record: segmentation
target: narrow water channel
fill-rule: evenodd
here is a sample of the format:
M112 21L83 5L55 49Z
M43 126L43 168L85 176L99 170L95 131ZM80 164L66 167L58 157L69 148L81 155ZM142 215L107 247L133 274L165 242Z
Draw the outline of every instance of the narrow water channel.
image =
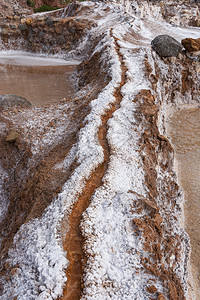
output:
M49 58L45 58L26 55L0 55L0 95L7 94L15 94L25 98L32 103L33 106L41 106L51 103L57 102L63 98L67 98L72 96L74 92L71 82L71 76L78 62L76 61L66 61L63 59Z
M191 278L189 283L191 286L191 280L196 295L189 295L188 299L200 299L200 108L196 107L193 107L174 112L169 121L168 128L167 130L175 151L175 155L177 166L178 177L180 186L183 187L185 199L184 209L185 213L185 228L190 237L191 247L191 265L193 278Z

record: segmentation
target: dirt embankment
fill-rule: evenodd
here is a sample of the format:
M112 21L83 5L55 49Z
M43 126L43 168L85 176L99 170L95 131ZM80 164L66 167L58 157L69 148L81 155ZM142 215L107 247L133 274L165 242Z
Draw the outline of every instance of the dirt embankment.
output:
M179 196L179 188L174 179L173 164L173 150L169 142L165 137L160 135L158 130L157 123L158 106L155 103L155 99L150 90L141 90L133 101L138 104L137 113L138 122L143 123L144 129L141 140L141 148L143 164L145 172L145 183L149 193L148 200L138 195L140 202L141 209L145 209L146 213L142 218L133 220L133 224L137 235L141 234L144 240L144 247L145 255L141 257L141 261L147 273L156 277L166 289L165 295L158 292L158 299L165 299L166 295L168 299L185 300L183 286L179 278L176 273L176 268L181 256L181 245L183 237L178 234L174 234L169 227L171 226L172 220L176 221L176 215L172 213L169 216L166 211L166 205L170 204L175 211L179 209L176 200ZM152 283L146 290L155 297L157 290ZM158 165L163 178L161 179L158 173ZM175 258L173 264L169 262L172 256ZM157 199L162 199L160 203Z
M40 217L46 208L60 191L63 185L67 180L77 165L76 161L72 162L68 169L63 170L53 167L62 162L74 143L76 143L77 136L83 121L90 111L89 102L96 98L98 94L109 82L110 78L100 60L101 54L97 53L91 57L89 61L85 60L78 67L76 71L77 81L77 89L82 91L83 96L77 98L71 99L71 109L61 110L61 115L66 114L71 121L67 124L65 133L59 143L52 140L52 145L42 150L43 155L32 156L31 147L32 139L34 139L34 132L27 136L23 127L18 126L13 122L8 120L7 116L11 113L11 115L20 113L20 109L14 108L10 110L0 112L1 118L2 128L6 128L1 132L0 143L2 151L1 160L2 165L8 172L8 177L4 186L5 193L9 201L9 205L7 213L1 224L2 242L0 253L2 259L1 270L1 274L10 277L11 270L8 265L4 263L7 256L8 250L11 247L14 235L19 229L21 225L33 218ZM20 137L15 143L6 143L6 137L9 132L15 130L17 131ZM50 132L51 127L59 126L59 118L62 116L53 116L45 130L46 133ZM75 21L71 17L52 27L55 28L64 28L69 21L70 27ZM41 25L45 26L45 18L41 21L33 20L29 28L33 28L32 25L36 23L36 27ZM80 39L84 34L77 29L76 34L80 33ZM16 36L12 36L10 40L18 40ZM70 34L70 28L66 26L66 31ZM38 47L41 47L41 41L38 41ZM63 104L55 104L55 108L57 107ZM48 116L48 106L45 112ZM10 18L11 22L17 20ZM35 50L33 45L31 52ZM43 144L41 136L41 146ZM26 34L23 39L26 40ZM91 52L95 49L90 49Z
M133 220L138 232L143 231L143 235L145 240L145 249L150 253L150 258L143 258L143 263L147 271L158 276L167 290L167 299L184 299L183 283L181 283L177 275L176 270L179 266L183 252L187 258L189 249L188 240L184 234L173 233L172 228L173 218L175 222L180 210L179 203L180 191L176 181L176 177L174 173L174 151L168 140L164 137L160 136L157 125L158 117L158 110L160 103L156 102L154 97L148 89L140 92L134 100L138 105L138 116L140 123L143 119L146 128L141 141L141 149L143 149L143 158L144 168L146 172L146 184L149 190L150 199L150 203L145 201L145 205L149 211L146 217L142 220ZM194 104L198 102L200 89L198 77L198 62L194 59L190 58L184 53L175 58L169 58L161 59L157 57L155 61L156 65L156 73L152 75L152 69L147 59L145 62L146 70L146 74L151 82L154 90L157 96L156 86L158 81L162 85L162 89L160 101L165 102L165 110L168 105L175 108L181 104ZM166 122L166 116L161 114L160 119L161 123ZM187 275L187 265L182 265L183 270ZM171 207L171 214L168 213L168 207ZM151 294L155 293L153 286ZM185 248L181 249L185 243ZM186 259L185 264L189 261Z
M113 36L115 40L115 48L119 58L121 66L122 73L121 77L121 81L118 88L117 87L114 94L116 102L112 104L109 110L102 117L102 124L99 129L98 136L99 142L103 149L104 153L104 159L103 163L98 166L91 175L89 180L87 181L83 192L74 206L71 214L69 218L70 229L65 238L64 243L64 248L67 252L67 257L69 261L69 266L67 270L67 278L68 278L66 286L64 289L64 293L61 299L66 300L71 300L80 299L83 288L82 278L83 278L84 269L87 263L87 258L84 252L84 239L81 232L80 228L80 224L82 219L82 215L85 210L89 206L92 195L96 189L102 185L102 180L107 170L109 161L110 153L109 145L107 139L107 121L111 118L113 114L120 105L121 99L122 101L121 89L125 83L126 77L126 68L123 61L123 58L120 52L120 48L118 45L117 40L113 35L111 29L111 36ZM98 61L99 54L95 54L93 58L88 64L89 68L85 68L86 72L85 71L84 75L87 79L91 77L86 75L91 72L94 73L90 66L98 65Z
M72 145L76 140L76 135L80 128L83 120L88 112L88 102L85 103L82 98L78 104L77 102L77 110L74 110L70 125L73 129L73 133L65 135L60 143L53 147L49 147L45 150L44 155L32 158L31 145L31 138L27 137L19 127L15 128L15 124L1 117L2 126L6 126L4 132L1 132L0 142L1 148L1 160L2 166L8 171L8 177L4 185L5 193L9 201L9 205L7 213L1 224L1 229L3 241L1 247L1 253L2 263L7 254L8 249L12 244L12 240L21 225L33 218L41 216L44 210L58 193L62 186L69 176L70 173L73 168L73 163L68 170L63 171L58 169L54 169L54 166L65 158ZM13 130L17 130L20 136L15 143L8 143L5 141L8 133ZM49 129L56 124L56 118L54 118L49 126Z
M163 83L163 96L165 99L165 103L170 106L172 112L181 109L181 106L199 106L199 93L200 89L199 74L199 62L195 58L191 58L184 54L180 54L178 58L167 58L163 60L156 63L156 74L159 79L159 81ZM185 213L184 212L185 220L185 229L188 234L190 239L191 249L191 253L190 262L193 267L194 265L194 270L192 270L192 274L189 274L189 278L188 282L189 286L189 295L190 299L194 299L195 295L195 289L199 289L199 274L198 272L200 263L198 257L198 252L199 246L196 237L195 229L193 231L193 226L196 228L197 225L193 216L192 210L188 207L191 205L190 196L188 196L186 191L185 197L185 201L184 205ZM191 149L192 149L191 137L190 136L189 141ZM163 69L167 70L164 74ZM198 295L195 296L198 298Z
M184 53L180 54L178 58L166 58L158 63L156 61L156 74L159 78L159 79L163 84L164 91L163 92L166 96L166 104L171 104L178 105L177 100L182 104L190 104L197 103L199 96L200 85L199 80L199 64L198 57L190 58L190 55ZM163 67L166 68L167 72L165 75L162 69Z
M176 181L176 176L174 172L174 154L173 149L168 139L160 134L157 126L160 103L156 103L156 99L151 90L141 90L133 100L137 106L137 112L136 117L137 121L144 129L142 134L140 143L143 166L145 173L145 184L148 191L148 197L145 198L137 194L138 204L138 210L145 210L146 214L141 219L133 219L133 226L135 234L142 237L144 241L144 254L141 258L141 263L148 274L157 279L166 291L162 294L151 281L146 288L148 293L152 299L164 300L162 299L181 300L185 299L185 292L183 280L182 282L177 271L180 268L182 273L187 272L184 263L188 260L183 258L183 251L185 251L184 255L188 257L188 241L186 236L180 231L175 232L172 224L176 224L178 215L180 211L179 199L180 197L180 191ZM84 268L87 263L87 259L84 254L83 247L84 242L79 227L83 212L90 203L90 199L95 189L102 184L102 179L106 171L109 160L109 146L106 140L106 124L116 108L112 106L111 110L102 119L103 124L99 131L99 140L104 150L105 160L103 164L97 168L88 181L83 192L75 206L69 220L71 227L69 232L66 236L65 245L68 254L68 258L70 265L67 271L67 275L68 281L64 293L63 299L79 299L83 287L81 279L84 273ZM115 93L116 103L117 107L122 99L121 92L121 88L125 83L125 78L126 68L124 64L116 38L115 37L116 49L121 63L122 75L122 81ZM152 88L157 94L156 87L159 78L159 73L153 74L147 56L144 62L147 77L152 84Z
M33 131L30 136L25 133L23 128L8 120L7 116L10 112L14 115L20 113L20 109L14 108L10 110L0 112L1 118L1 128L4 128L0 135L1 157L1 163L8 173L8 177L4 185L5 193L9 201L9 205L7 213L4 219L0 225L3 239L0 252L2 265L1 266L2 273L9 275L10 269L4 265L8 250L11 247L13 238L21 225L33 218L40 217L46 208L60 191L63 185L67 180L77 164L75 160L68 168L63 170L53 167L62 162L75 142L83 121L90 111L89 102L93 100L109 81L108 76L104 77L105 71L101 66L101 62L94 56L90 62L85 61L78 67L77 74L80 78L78 85L78 89L85 90L84 96L72 99L71 109L60 109L60 115L56 116L49 122L49 126L45 127L45 133L48 134L52 127L59 126L59 118L66 114L69 120L65 132L59 144L52 140L53 147L49 146L41 151L42 155L32 156L31 147L32 140L35 134ZM89 79L84 85L83 79L79 74L91 61L93 66L93 74L96 81L92 80L93 88ZM6 137L9 132L14 130L17 131L20 137L15 143L6 143ZM55 109L61 105L66 103L63 100L61 104L55 104ZM41 146L43 145L42 136L41 137ZM48 106L45 113L48 115Z
M32 8L27 4L27 0L1 0L0 5L0 18L3 17L1 18L8 16L20 15L24 15L32 13Z
M53 54L61 52L61 51L66 53L71 50L76 48L80 43L85 36L88 31L94 24L93 22L84 18L82 20L81 18L77 19L72 17L64 19L60 17L53 17L41 16L43 17L31 18L10 17L3 20L0 25L1 31L0 35L2 43L0 46L1 49L7 49L27 51L31 52Z

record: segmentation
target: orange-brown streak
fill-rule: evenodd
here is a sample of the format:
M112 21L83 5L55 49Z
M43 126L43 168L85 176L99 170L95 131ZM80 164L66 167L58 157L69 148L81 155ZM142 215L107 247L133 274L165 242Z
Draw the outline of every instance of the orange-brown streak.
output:
M70 229L66 236L64 244L64 248L67 252L67 258L69 262L69 266L66 275L68 280L64 289L62 300L76 300L80 299L82 293L83 287L82 281L84 270L84 266L86 265L87 259L83 249L84 241L80 228L80 224L82 217L83 212L86 210L90 203L91 197L95 190L102 185L102 180L104 175L108 168L110 152L109 145L107 139L107 124L108 120L112 117L113 113L119 108L120 103L122 99L121 91L121 87L125 84L126 77L125 76L126 72L126 68L123 61L123 58L120 52L119 47L117 43L117 38L114 37L116 50L118 54L121 64L121 68L122 72L121 81L119 85L116 89L114 95L116 99L116 102L110 106L110 107L102 117L102 124L100 128L99 127L98 138L100 143L103 148L104 154L104 162L98 166L87 181L83 192L80 196L78 200L75 204L71 214L69 218ZM113 35L111 29L111 35Z

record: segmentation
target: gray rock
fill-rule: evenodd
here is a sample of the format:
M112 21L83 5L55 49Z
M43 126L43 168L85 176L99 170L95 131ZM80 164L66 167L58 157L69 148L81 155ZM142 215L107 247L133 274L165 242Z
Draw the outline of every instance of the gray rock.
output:
M10 28L13 29L17 29L17 26L14 24L10 24Z
M76 31L76 28L74 27L70 27L69 30L73 35Z
M51 27L53 26L53 22L51 18L47 17L45 21L45 24Z
M27 28L26 24L19 24L18 28L22 31L25 31Z
M6 109L10 107L16 106L25 107L31 107L31 103L29 101L22 97L16 95L8 94L6 95L0 95L0 109L2 108L6 108Z
M183 50L183 46L177 41L172 37L167 35L159 35L151 42L152 48L157 52L159 56L164 57L175 57Z

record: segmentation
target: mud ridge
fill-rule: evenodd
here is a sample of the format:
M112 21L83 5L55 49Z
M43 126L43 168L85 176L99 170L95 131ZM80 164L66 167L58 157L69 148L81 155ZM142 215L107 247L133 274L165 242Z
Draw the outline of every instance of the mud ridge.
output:
M120 52L120 48L118 44L118 39L113 35L112 28L109 35L114 38L115 48L117 53L120 61L121 67L121 81L119 85L114 92L114 96L116 100L110 107L102 117L102 124L100 128L99 127L98 137L100 144L103 148L104 154L104 162L97 167L87 181L83 192L80 196L78 200L75 204L71 214L69 218L70 229L65 238L64 244L64 248L67 252L67 258L69 262L69 266L66 275L68 280L64 289L63 293L63 297L59 299L68 300L73 300L80 299L83 289L83 282L84 268L87 263L87 258L84 252L84 239L81 232L80 225L82 218L82 213L86 210L90 203L90 200L95 190L103 184L102 180L108 168L109 162L110 153L110 149L107 138L107 123L110 118L112 118L113 113L118 109L122 100L121 88L126 82L126 72L127 70L124 63L122 54Z

